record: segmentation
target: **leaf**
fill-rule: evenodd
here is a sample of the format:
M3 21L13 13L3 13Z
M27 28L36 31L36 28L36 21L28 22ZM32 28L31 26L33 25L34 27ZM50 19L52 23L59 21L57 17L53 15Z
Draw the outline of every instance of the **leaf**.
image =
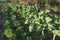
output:
M48 23L52 21L53 20L49 17L46 17L45 19L47 24Z
M28 24L28 19L26 19L25 22L25 24Z
M60 30L52 30L53 34L54 34L58 36L60 36Z
M57 24L60 24L60 22L57 20L55 20L56 25Z
M54 29L55 29L53 25L48 23L48 28L51 32L53 28Z
M45 12L46 13L50 12L50 10L46 9Z
M31 24L29 27L29 31L32 32L33 26Z
M44 14L44 10L41 10L38 14L39 16L40 14L40 16Z
M9 28L4 30L4 34L9 38L11 37L12 39L13 36L12 29Z
M9 5L10 9L11 7L14 12L17 10L15 3L14 5L9 3L8 2L8 7Z

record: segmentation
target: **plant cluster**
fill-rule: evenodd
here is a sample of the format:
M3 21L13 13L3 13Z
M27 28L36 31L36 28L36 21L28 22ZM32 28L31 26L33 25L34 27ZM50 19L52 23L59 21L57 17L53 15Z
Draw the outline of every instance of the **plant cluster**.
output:
M3 37L5 38L3 40L47 40L47 39L50 40L47 38L48 35L47 34L52 33L53 34L53 40L55 39L55 36L60 36L60 19L59 18L57 18L57 16L55 15L53 17L47 16L47 14L50 14L51 11L47 9L42 9L38 7L37 5L27 5L27 6L26 5L11 4L9 3L4 5L4 8L2 9L2 12L4 17L3 18L4 20L3 20L3 28L4 28ZM47 33L47 31L49 32ZM48 30L46 31L46 30ZM47 34L46 33L47 33Z

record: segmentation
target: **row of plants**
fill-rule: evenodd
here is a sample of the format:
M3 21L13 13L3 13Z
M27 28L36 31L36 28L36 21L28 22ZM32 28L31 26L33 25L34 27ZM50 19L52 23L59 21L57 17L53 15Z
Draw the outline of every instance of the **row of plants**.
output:
M50 14L51 12L50 10L47 9L41 9L41 8L39 8L37 5L18 5L18 4L11 4L11 3L8 3L3 5L2 13L3 13L3 28L4 28L3 37L5 38L3 40L49 40L49 38L46 37L49 37L52 34L54 35L50 37L51 40L55 40L55 36L60 36L60 19L59 18L57 18L57 15L54 15L53 17L49 16L47 14ZM50 34L50 33L52 33ZM52 15L53 15L53 14ZM48 35L47 34L48 34ZM50 34L50 35L49 34ZM52 38L51 38L52 37Z

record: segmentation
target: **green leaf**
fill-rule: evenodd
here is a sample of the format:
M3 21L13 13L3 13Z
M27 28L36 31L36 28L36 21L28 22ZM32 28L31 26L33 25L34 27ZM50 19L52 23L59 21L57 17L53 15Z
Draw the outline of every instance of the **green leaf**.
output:
M60 21L56 20L55 21L56 24L60 24Z
M52 31L52 29L55 29L53 25L48 23L47 26L48 24L48 30Z
M46 17L45 19L47 24L48 23L52 21L53 20L49 17Z
M8 6L11 7L14 12L17 10L15 3L14 5L9 3L8 2Z
M46 13L50 12L50 10L46 9L45 12Z
M58 36L60 36L60 30L52 30L53 34L54 34Z
M4 34L9 38L12 38L13 36L12 29L9 28L4 30Z
M33 25L30 25L29 27L29 31L32 32L33 28Z
M44 14L44 10L41 10L38 14L39 16L40 14L40 16Z

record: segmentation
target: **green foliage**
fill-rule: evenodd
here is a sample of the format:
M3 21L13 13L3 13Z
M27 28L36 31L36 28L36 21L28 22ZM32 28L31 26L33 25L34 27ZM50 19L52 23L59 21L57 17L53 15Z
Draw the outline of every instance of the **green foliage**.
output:
M24 5L13 4L7 3L9 4L5 4L3 9L2 10L4 18L4 25L3 23L4 27L4 34L7 38L6 39L10 38L8 39L11 40L43 40L47 39L44 37L44 39L43 39L40 31L45 30L47 30L52 32L52 33L57 35L60 36L60 31L57 30L60 30L60 19L53 17L46 16L47 13L48 15L50 11L51 12L50 10L46 9L42 10L44 9L39 9L37 5L26 5L28 6ZM46 32L47 31L45 31L45 32Z
M11 38L13 37L12 30L13 29L8 29L10 28L6 29L5 29L4 33L8 38L12 37Z

